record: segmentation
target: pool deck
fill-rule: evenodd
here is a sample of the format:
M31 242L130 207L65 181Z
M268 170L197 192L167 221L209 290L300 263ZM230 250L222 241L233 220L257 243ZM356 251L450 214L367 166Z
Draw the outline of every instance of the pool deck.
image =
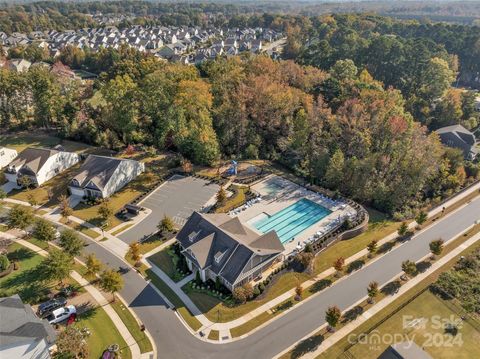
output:
M259 193L263 199L259 202L254 204L237 214L231 216L237 216L246 225L254 231L261 234L252 224L262 217L262 212L270 216L289 206L304 198L316 203L328 209L333 212L312 225L296 236L294 240L289 242L284 243L285 249L284 255L288 255L294 251L299 242L302 243L319 231L326 231L329 225L333 225L335 221L346 216L355 214L356 211L351 207L339 201L336 202L322 197L318 194L283 178L275 175L270 175L262 181L252 186L252 190Z

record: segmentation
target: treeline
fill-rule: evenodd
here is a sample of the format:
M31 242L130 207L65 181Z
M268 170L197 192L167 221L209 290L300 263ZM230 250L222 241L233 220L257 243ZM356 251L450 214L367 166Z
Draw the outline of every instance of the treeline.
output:
M400 90L406 99L406 106L416 119L434 129L448 124L461 122L470 128L477 126L475 122L470 123L472 116L472 108L462 113L459 109L463 100L461 92L453 90L445 95L445 89L457 81L458 72L458 84L480 87L478 77L480 73L480 27L440 24L421 24L415 21L400 21L373 15L335 15L315 18L309 26L290 28L289 39L286 50L286 55L303 63L328 70L336 61L343 59L352 59L359 68L366 68L373 77L381 81L387 86L392 86ZM454 109L447 116L434 110L439 107Z
M83 86L56 76L43 67L36 67L23 74L2 70L0 74L0 120L3 129L36 128L57 128L63 136L111 148L120 148L132 143L141 143L161 149L175 150L196 163L211 164L222 158L263 158L278 161L311 181L341 192L356 199L398 216L410 215L421 202L450 193L463 184L468 175L477 176L479 167L470 166L465 173L462 155L459 151L443 149L435 134L430 134L405 109L405 101L399 90L386 88L365 70L360 71L352 61L337 61L326 71L310 66L302 66L290 61L274 61L267 57L234 57L205 63L199 68L162 62L134 51L105 50L85 56L61 54L66 63L77 61L77 66L85 66L89 63L104 64L106 70L92 86Z

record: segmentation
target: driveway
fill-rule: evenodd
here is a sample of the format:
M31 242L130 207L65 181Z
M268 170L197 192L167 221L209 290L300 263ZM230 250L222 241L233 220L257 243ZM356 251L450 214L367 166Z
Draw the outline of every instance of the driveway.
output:
M125 286L120 293L152 334L159 352L159 357L169 358L248 359L253 357L258 359L271 358L325 323L324 317L327 307L336 304L343 310L366 296L366 288L371 281L376 281L382 286L400 272L401 262L407 259L416 261L429 253L429 241L440 238L447 240L469 227L480 217L480 197L460 210L438 221L434 225L364 268L339 282L260 330L246 338L229 344L212 344L204 342L192 336L151 286L136 273L131 271L124 275ZM89 244L84 252L93 252L105 263L114 268L125 265L122 260L88 237L84 237Z
M186 177L174 175L139 203L140 206L148 208L152 211L146 218L117 237L125 242L130 243L149 236L157 231L157 226L164 215L170 216L177 226L182 227L193 211L201 210L204 205L217 193L220 187L216 184L210 184L205 180L193 177Z
M9 193L14 189L18 189L22 188L15 183L9 181L4 184L3 183L2 187L1 187L3 191L8 194Z

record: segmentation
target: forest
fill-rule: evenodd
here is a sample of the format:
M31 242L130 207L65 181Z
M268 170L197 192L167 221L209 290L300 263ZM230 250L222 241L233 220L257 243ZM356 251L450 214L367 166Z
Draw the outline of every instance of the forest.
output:
M464 163L462 152L441 146L434 129L447 125L462 124L471 130L479 126L479 113L474 110L475 92L452 87L461 71L479 71L474 55L480 45L478 28L443 24L422 25L413 21L404 22L372 15L340 15L317 17L264 16L252 17L286 29L288 34L284 60L273 60L266 56L245 55L218 59L193 66L161 62L151 55L126 47L103 49L97 52L70 47L64 48L57 60L73 68L95 72L100 76L92 83L83 83L58 76L42 66L33 66L28 72L18 73L4 69L0 70L0 120L3 129L12 131L39 128L57 129L61 136L118 150L130 144L141 144L163 150L173 150L197 164L212 165L221 159L269 159L282 164L309 181L327 187L400 218L412 216L419 207L430 201L436 201L452 193L479 175L479 163ZM24 57L36 61L54 61L40 50L30 47L10 49L9 57ZM472 45L469 52L463 50L467 43Z

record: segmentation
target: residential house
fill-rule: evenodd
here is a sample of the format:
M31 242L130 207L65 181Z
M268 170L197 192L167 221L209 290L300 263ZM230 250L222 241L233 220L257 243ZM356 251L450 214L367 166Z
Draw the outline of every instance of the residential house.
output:
M12 59L8 60L7 65L9 69L18 72L23 72L28 71L31 65L31 62L27 60L23 59Z
M79 162L80 159L78 154L54 149L36 148L31 147L22 151L8 166L5 172L5 175L8 181L20 184L21 177L28 177L32 185L39 186L50 179Z
M16 158L18 154L16 150L7 148L5 147L0 147L0 168L2 168L6 166Z
M56 332L46 319L38 319L30 305L24 304L18 294L9 297L0 298L0 358L31 359L46 359L51 358L50 351L56 340Z
M450 126L446 126L435 131L439 136L441 141L444 145L462 150L465 159L474 160L480 151L477 146L477 142L474 134L462 126L460 125L454 125Z
M145 170L144 163L132 160L102 156L90 155L81 166L78 174L72 180L69 185L69 189L71 194L76 196L80 196L84 198L107 198L134 179Z
M243 225L237 217L232 218L226 214L203 214L194 212L176 237L182 248L182 252L186 258L188 266L192 271L199 272L202 281L211 280L215 282L217 277L232 292L236 287L241 286L259 276L275 262L281 259L284 248L275 231L270 232L260 235Z

